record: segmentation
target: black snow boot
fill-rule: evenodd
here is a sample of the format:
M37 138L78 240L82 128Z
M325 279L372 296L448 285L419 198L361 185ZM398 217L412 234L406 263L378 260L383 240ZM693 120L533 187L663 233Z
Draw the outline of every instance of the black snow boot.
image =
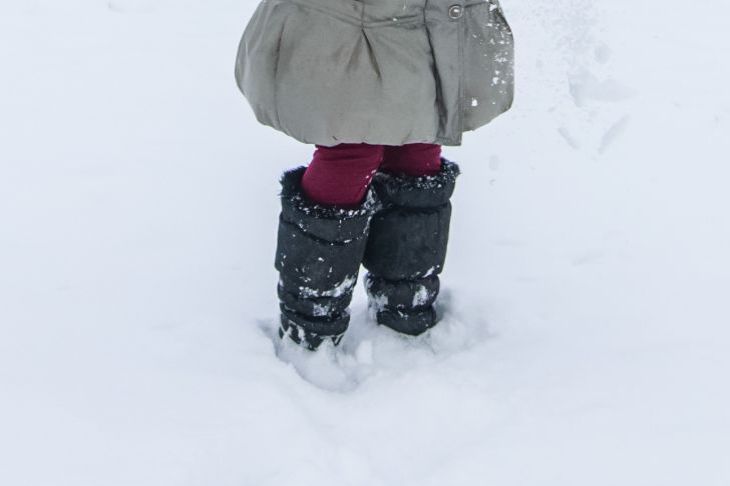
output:
M369 191L364 202L358 208L348 209L319 205L307 200L301 191L300 184L305 168L301 167L285 173L281 179L282 189L281 197L282 209L280 218L275 266L280 273L278 288L281 314L280 338L287 336L304 347L313 350L328 339L338 345L349 324L349 306L367 241L369 224L376 208L374 193Z
M371 307L375 309L378 323L405 334L417 336L437 324L437 317L433 304L439 292L439 275L443 269L447 248L451 211L450 198L454 189L456 179L460 172L457 164L442 158L441 172L433 176L411 177L378 173L372 183L383 207L372 220L363 264L368 271L366 285Z

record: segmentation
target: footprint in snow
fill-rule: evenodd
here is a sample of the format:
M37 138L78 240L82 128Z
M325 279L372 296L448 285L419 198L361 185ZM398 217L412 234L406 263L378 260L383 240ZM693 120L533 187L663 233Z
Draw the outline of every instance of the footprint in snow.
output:
M625 115L609 127L603 134L599 148L599 153L603 154L608 148L616 142L616 140L622 136L626 129L630 120L630 116Z
M632 97L635 95L634 90L611 78L600 80L592 73L586 70L584 70L579 73L572 75L569 80L569 91L574 102L577 107L582 108L592 101L605 102L619 102Z

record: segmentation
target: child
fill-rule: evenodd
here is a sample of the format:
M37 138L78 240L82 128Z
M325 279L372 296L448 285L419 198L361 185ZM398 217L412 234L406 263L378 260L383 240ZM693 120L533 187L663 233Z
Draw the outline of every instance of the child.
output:
M497 0L262 0L245 29L236 60L236 78L258 121L316 147L311 163L283 174L276 267L280 274L278 289L281 313L280 334L314 351L326 339L338 344L349 323L348 308L361 263L365 266L368 295L379 323L406 334L419 335L438 323L433 304L439 291L439 276L445 260L451 209L449 200L460 168L441 156L441 145L459 146L464 132L483 126L511 107L513 96L513 37Z

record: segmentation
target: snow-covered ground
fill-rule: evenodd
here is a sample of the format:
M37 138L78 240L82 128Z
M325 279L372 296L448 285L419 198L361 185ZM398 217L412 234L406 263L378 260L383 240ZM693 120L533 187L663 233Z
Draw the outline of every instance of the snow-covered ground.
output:
M453 231L441 305L446 320L428 336L409 340L371 324L361 286L354 302L352 328L342 347L310 355L271 342L276 314L274 251L279 173L307 161L312 149L258 124L232 81L237 41L256 4L253 0L0 0L0 484L4 486L287 486L291 485L720 486L730 485L730 141L730 35L727 2L555 0L502 0L518 45L518 95L514 109L489 127L467 135L463 147L444 149L464 169L454 199Z

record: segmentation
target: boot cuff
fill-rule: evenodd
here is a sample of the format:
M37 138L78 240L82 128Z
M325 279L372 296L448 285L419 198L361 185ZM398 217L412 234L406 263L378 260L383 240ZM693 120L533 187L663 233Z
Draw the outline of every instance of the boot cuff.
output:
M301 190L301 180L306 167L299 167L284 173L281 178L282 219L287 222L296 225L303 231L320 239L336 243L345 243L361 237L365 234L370 220L376 209L377 203L373 190L368 190L365 200L361 205L355 208L342 208L317 204L306 198Z
M385 205L391 204L403 207L418 208L430 208L442 206L448 202L454 191L456 179L460 173L460 169L457 164L441 157L441 169L438 174L430 176L405 176L382 173L376 174L375 183L379 197Z

